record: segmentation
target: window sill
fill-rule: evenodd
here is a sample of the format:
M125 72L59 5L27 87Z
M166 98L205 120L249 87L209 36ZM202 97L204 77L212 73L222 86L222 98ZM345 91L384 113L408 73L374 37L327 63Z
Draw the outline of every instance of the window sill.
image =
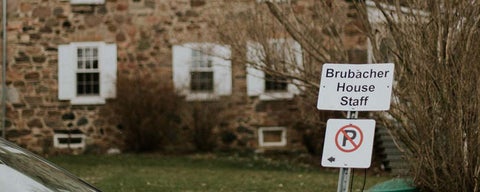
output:
M219 99L219 96L214 93L208 92L198 92L196 93L188 93L186 96L186 100L189 101L204 101L215 100Z
M73 105L102 105L106 103L106 99L99 96L81 96L83 97L78 97L71 99L70 103Z
M271 2L272 3L287 3L291 0L257 0L257 3Z
M259 146L263 148L282 148L287 146L286 142L268 142L264 143L260 145Z
M70 0L70 4L73 5L100 5L105 4L105 0Z
M289 92L268 92L260 94L259 99L262 100L267 100L265 101L272 100L279 100L292 99L294 96L294 94Z

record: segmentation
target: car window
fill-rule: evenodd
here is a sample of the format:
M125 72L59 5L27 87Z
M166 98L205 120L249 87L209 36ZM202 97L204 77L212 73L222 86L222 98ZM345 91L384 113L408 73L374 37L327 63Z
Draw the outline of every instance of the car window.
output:
M15 191L48 192L54 192L33 179L21 173L16 170L9 167L3 164L0 164L0 185L3 191Z
M18 185L12 185L12 187L25 187L25 190L6 190L9 191L17 191L62 192L93 192L98 191L81 180L66 171L51 164L39 157L19 147L0 139L0 186L5 186L4 183L8 184L11 183L17 183Z

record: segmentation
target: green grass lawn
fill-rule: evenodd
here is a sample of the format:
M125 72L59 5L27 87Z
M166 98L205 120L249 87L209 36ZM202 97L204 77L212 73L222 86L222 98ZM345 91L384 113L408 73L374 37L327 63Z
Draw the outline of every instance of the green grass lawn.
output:
M244 191L257 192L273 191L277 192L284 191L337 191L338 169L320 171L318 167L314 167L265 158L204 155L176 156L165 156L153 154L142 155L122 154L123 155L101 156L88 155L72 156L60 156L48 158L49 160L68 170L106 192L139 192L162 191L230 191L239 192ZM367 176L365 189L379 182L389 179L388 177ZM355 175L353 192L361 190L363 183L363 174ZM363 172L362 169L356 172Z

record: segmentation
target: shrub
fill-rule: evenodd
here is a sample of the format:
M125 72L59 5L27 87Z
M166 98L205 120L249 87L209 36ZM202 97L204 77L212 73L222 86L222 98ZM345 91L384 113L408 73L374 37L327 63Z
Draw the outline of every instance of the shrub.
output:
M480 191L480 149L480 134L479 130L480 116L480 64L480 52L478 44L480 40L479 20L472 15L480 15L479 1L431 1L413 0L405 4L413 8L423 10L425 14L410 14L418 11L414 10L396 11L394 16L381 6L377 6L388 20L382 24L385 28L380 28L378 24L370 25L365 21L367 31L372 40L374 58L374 62L394 61L396 67L395 74L394 98L388 116L379 114L384 120L397 142L401 143L400 148L404 153L405 161L410 167L408 175L412 177L417 188L423 191Z
M187 118L189 119L187 123L190 131L190 135L191 141L196 150L204 152L214 150L217 146L217 142L219 139L219 135L216 130L221 122L225 120L225 114L224 114L226 103L222 101L216 101L214 102L190 102L188 107Z
M313 156L319 156L322 154L324 139L324 134L325 130L321 127L317 127L300 122L296 124L295 124L294 128L302 133L302 143L303 145L306 149L309 154Z
M176 94L172 86L163 84L159 81L142 77L135 77L131 78L123 77L118 79L117 84L117 98L111 102L108 106L116 121L120 123L119 127L122 127L124 138L124 150L136 152L156 151L165 149L174 145L180 138L180 128L182 121L181 116L184 104L183 98Z
M302 134L302 143L308 152L313 156L321 156L323 149L324 137L326 125L326 121L331 118L339 118L343 115L337 112L323 111L319 111L316 107L315 103L311 103L310 101L317 101L313 98L317 96L314 95L306 95L297 102L300 117L298 121L294 124L294 128Z
M221 133L221 138L223 139L221 139L224 144L228 145L232 144L236 139L237 141L237 137L236 134L231 131L226 130Z

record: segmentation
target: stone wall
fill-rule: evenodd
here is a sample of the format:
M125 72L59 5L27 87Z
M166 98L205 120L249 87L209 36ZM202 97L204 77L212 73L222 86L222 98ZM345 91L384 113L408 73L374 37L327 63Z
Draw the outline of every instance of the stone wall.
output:
M188 42L215 41L215 37L211 31L216 23L211 19L223 14L212 10L223 1L191 0L107 0L103 5L71 5L68 0L8 0L8 58L7 79L9 99L7 117L7 135L9 139L37 153L54 153L58 150L53 149L53 130L78 129L87 135L87 145L96 151L103 152L110 148L120 146L122 134L115 122L111 122L99 115L103 109L103 105L73 106L67 101L59 101L58 96L58 83L57 79L58 61L58 45L82 41L102 41L108 43L116 43L118 48L118 76L147 75L161 77L171 83L172 75L172 45ZM225 128L236 134L236 140L227 146L234 148L254 149L258 147L257 136L257 128L261 126L288 126L290 130L297 119L295 100L285 101L261 101L257 98L246 96L246 72L243 64L234 61L232 65L233 75L233 93L231 97L234 104L232 110L236 111L235 119ZM364 54L365 42L357 33L352 32L351 46L359 49L360 53L351 52L357 56ZM289 142L288 146L292 149L302 149L301 137L293 129L288 136ZM299 0L299 9L308 5ZM238 2L248 4L256 3L256 0Z

